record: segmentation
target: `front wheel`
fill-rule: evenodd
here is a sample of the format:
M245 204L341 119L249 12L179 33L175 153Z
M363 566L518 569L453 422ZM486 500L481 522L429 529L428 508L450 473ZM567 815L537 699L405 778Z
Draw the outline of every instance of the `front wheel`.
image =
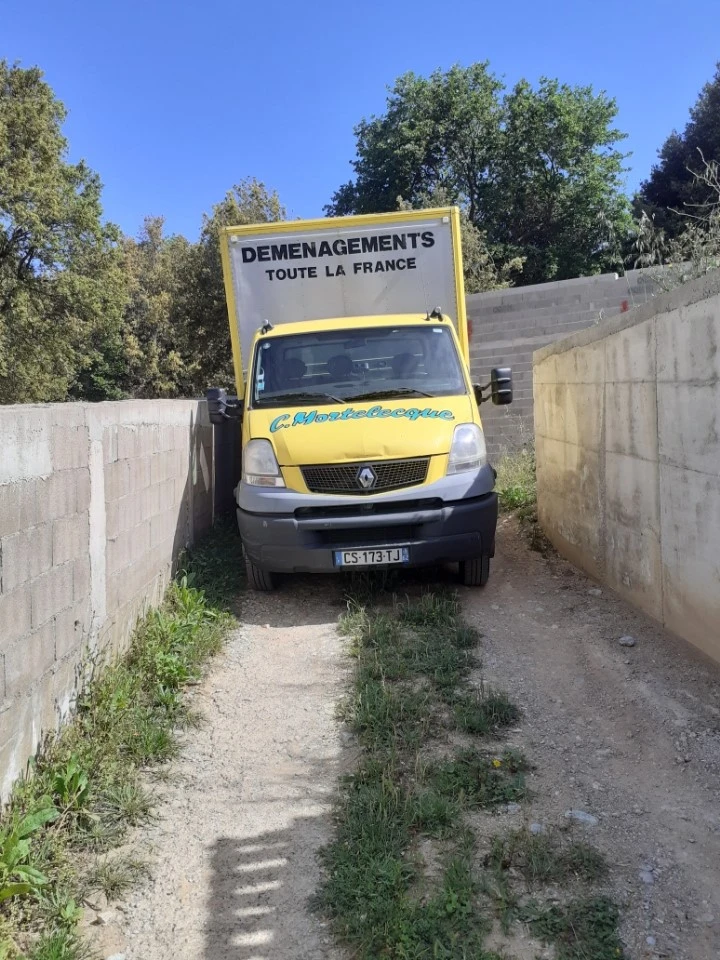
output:
M463 585L468 586L485 586L489 578L490 564L490 555L484 554L479 557L460 562L459 566L460 580Z
M257 591L268 592L274 590L276 584L274 574L254 564L247 558L245 562L248 582L252 589Z

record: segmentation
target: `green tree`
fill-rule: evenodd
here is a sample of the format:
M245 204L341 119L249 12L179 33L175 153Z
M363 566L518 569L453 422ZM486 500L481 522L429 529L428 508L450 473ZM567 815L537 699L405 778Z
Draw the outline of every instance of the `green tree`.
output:
M466 208L460 208L460 226L465 286L465 294L470 294L509 287L511 275L517 275L522 271L523 261L520 256L501 266L497 265L488 246L485 233L477 228L470 219ZM418 196L414 204L399 198L398 209L402 210L435 208L448 206L452 202L443 188L437 188L431 193Z
M116 229L101 222L100 180L82 161L74 165L66 161L67 144L61 130L66 112L36 68L26 69L0 61L0 402L64 399L99 358L94 344L117 335L124 297L123 282L119 267ZM94 384L93 374L87 375L88 386Z
M182 289L178 293L177 310L182 319L182 342L181 353L189 359L183 386L186 393L201 393L210 385L233 385L234 378L227 309L220 256L220 232L223 227L277 221L287 217L276 191L270 191L261 181L247 177L230 190L209 214L204 215L200 239L191 256Z
M386 113L360 122L355 130L357 157L352 163L356 178L339 188L326 210L332 216L394 209L399 196L415 207L420 199L440 190L464 210L470 223L485 236L488 250L501 271L524 261L521 276L514 267L509 271L522 283L573 277L621 266L620 248L630 225L628 206L621 189L624 156L615 146L625 136L612 126L617 110L615 101L586 87L571 87L544 78L535 90L524 80L508 93L485 62L463 68L458 66L423 77L408 73L398 79L388 95Z
M713 78L703 88L690 112L690 118L682 134L672 131L659 151L659 162L653 168L649 178L642 183L635 204L637 211L644 210L669 237L676 237L687 229L687 215L696 213L698 207L702 208L716 199L703 174L707 164L720 162L720 62Z
M123 358L123 369L119 384L124 394L136 397L171 397L180 395L194 363L185 326L188 322L181 309L186 285L195 265L195 248L182 236L163 237L163 217L147 217L138 239L125 238L122 244L124 267L128 289L121 336L121 350Z

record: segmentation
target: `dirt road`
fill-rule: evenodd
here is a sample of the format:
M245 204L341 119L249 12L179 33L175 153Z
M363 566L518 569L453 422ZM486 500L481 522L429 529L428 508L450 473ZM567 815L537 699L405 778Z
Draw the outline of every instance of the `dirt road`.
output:
M507 817L547 824L563 822L567 810L582 810L598 822L576 828L602 849L612 865L613 886L624 915L622 931L630 957L672 957L678 960L713 960L720 955L720 671L663 631L560 560L529 551L512 520L504 520L499 531L498 554L487 589L461 591L467 616L483 632L483 675L509 691L525 714L512 739L535 765L530 804ZM139 837L153 853L154 879L131 895L97 934L104 954L134 960L316 960L343 956L307 904L319 880L316 851L330 835L329 806L338 775L352 764L352 745L334 716L348 667L334 626L344 607L342 581L297 577L274 595L247 595L242 602L242 626L197 695L207 723L187 737L187 747L167 787L160 821ZM413 590L433 581L426 575L401 581L400 588ZM628 634L636 641L633 647L620 646L617 639Z

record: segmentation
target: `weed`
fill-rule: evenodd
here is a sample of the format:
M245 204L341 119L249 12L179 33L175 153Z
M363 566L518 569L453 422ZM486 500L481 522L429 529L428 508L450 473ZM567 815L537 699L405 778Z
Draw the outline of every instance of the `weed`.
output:
M75 756L71 755L67 762L55 772L53 779L53 792L54 800L61 810L68 811L79 811L86 807L90 798L90 787L88 774Z
M520 712L516 705L512 703L505 693L493 690L462 692L453 701L453 718L457 728L469 733L481 735L494 732L515 722L520 717Z
M138 880L148 875L149 867L147 861L131 853L123 853L113 856L108 855L97 861L85 879L88 891L101 891L109 901L121 897L136 884Z
M490 864L496 869L514 869L522 875L528 884L543 883L567 883L573 880L591 882L602 878L606 871L606 865L603 857L596 849L581 841L566 843L558 831L537 834L521 829L495 838L489 859Z
M498 461L497 470L496 488L501 508L510 511L533 507L536 501L536 487L535 458L534 447L531 443L528 447L507 453Z
M104 820L113 820L133 826L150 819L155 802L155 798L151 792L146 789L138 779L132 778L122 784L115 784L108 788L103 798L103 804L107 812Z
M355 703L352 712L352 727L359 735L362 743L372 749L382 746L387 746L398 740L404 740L407 744L418 743L430 722L429 698L426 693L377 680L368 675L358 686Z
M50 802L49 797L41 797L35 810L17 819L12 818L0 833L0 902L35 891L47 882L46 877L31 863L31 843L33 835L39 832L41 828L57 819L58 811Z
M555 905L545 908L534 903L528 904L521 912L521 919L528 922L533 933L545 942L554 944L557 960L621 960L625 955L617 930L619 916L617 906L606 897L591 897L575 900L563 905Z
M439 628L444 627L450 630L456 627L459 616L459 600L457 594L449 592L431 592L427 591L418 600L409 600L397 606L397 615L400 622L414 626Z
M503 803L520 801L528 797L523 773L527 768L527 762L518 753L507 751L499 756L483 753L471 748L458 752L452 759L430 766L427 772L428 781L441 795L472 807L493 808Z
M32 949L29 960L94 960L95 955L88 945L81 940L73 930L67 929L61 929L43 935L38 943Z

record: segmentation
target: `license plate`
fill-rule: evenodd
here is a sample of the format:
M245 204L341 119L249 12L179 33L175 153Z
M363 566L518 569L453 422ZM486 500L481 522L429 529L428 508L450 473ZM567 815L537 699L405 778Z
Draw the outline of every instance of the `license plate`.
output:
M369 549L362 548L354 550L342 550L334 551L335 566L370 566L409 563L409 548L391 548Z

